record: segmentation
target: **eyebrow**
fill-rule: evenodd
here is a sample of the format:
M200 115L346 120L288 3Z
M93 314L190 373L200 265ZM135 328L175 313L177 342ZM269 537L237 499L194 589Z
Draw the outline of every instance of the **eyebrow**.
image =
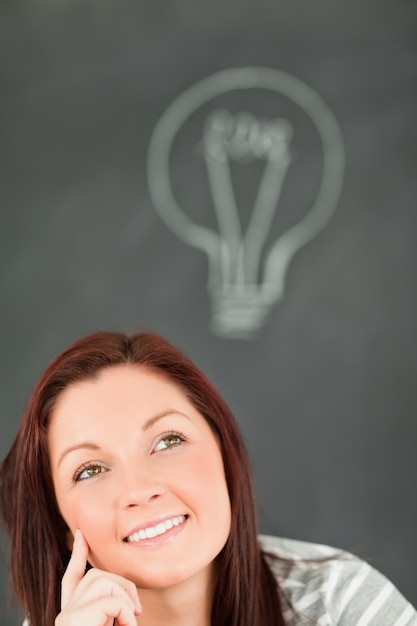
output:
M175 414L185 418L190 419L187 415L175 409L167 409L150 418L144 423L142 427L142 431L144 432L148 430L157 422L161 419L167 416Z
M93 442L86 441L71 446L65 449L60 456L58 462L58 468L65 457L70 453L77 450L81 449L85 449L95 451L101 450L101 447L97 444ZM169 415L176 414L180 416L185 418L190 419L187 415L174 409L168 409L150 418L144 423L142 427L142 431L144 432L148 430L156 423L163 418Z

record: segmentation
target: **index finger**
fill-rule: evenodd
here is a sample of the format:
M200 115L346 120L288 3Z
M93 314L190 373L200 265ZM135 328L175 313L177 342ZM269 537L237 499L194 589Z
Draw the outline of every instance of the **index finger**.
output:
M75 589L84 576L87 563L87 559L89 548L87 543L81 531L77 529L74 535L74 540L72 554L62 580L61 603L61 609L64 609Z

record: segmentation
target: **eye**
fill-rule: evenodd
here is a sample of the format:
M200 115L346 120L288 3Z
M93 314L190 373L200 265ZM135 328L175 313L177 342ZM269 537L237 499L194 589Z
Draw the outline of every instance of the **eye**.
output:
M88 479L93 478L99 475L108 471L108 469L102 465L96 462L90 462L85 464L78 469L73 478L74 482L77 482Z
M155 447L154 446L153 452L157 452L166 450L174 448L182 444L186 440L185 436L181 433L177 432L166 432L168 433L163 433Z

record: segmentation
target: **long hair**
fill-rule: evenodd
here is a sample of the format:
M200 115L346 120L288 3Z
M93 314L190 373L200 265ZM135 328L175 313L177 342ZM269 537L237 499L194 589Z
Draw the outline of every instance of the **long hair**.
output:
M276 581L259 546L257 538L256 511L249 460L239 429L230 410L218 392L194 364L169 343L155 334L144 332L129 336L120 333L100 332L80 339L53 360L39 380L30 399L14 442L0 469L0 497L1 515L11 543L11 580L16 593L30 621L30 626L52 626L60 609L60 583L70 556L65 539L67 528L58 508L53 488L47 442L48 423L59 394L72 383L96 376L102 369L121 364L140 364L163 374L178 386L207 421L217 436L222 454L232 513L230 534L224 547L217 558L217 577L211 616L212 625L222 626L280 626L284 624Z

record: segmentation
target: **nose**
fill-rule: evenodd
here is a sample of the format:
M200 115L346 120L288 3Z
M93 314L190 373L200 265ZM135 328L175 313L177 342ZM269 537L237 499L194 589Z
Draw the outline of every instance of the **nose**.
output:
M129 465L121 470L118 477L118 496L119 506L124 509L146 506L161 497L165 491L164 485L155 473L148 468Z

